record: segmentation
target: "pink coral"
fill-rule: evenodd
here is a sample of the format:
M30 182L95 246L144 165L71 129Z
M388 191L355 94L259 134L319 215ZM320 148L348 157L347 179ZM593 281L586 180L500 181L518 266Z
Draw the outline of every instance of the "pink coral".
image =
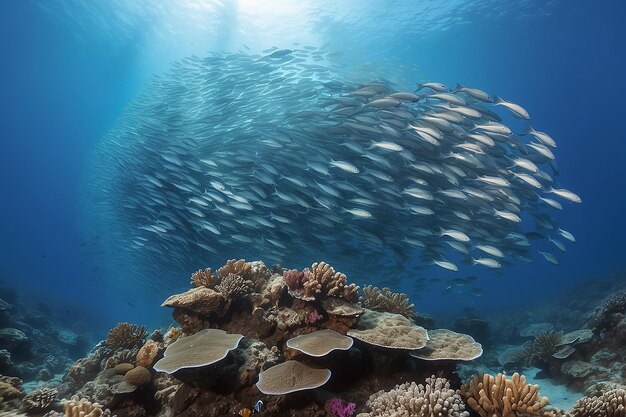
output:
M336 417L351 417L354 413L356 409L356 404L351 402L349 403L345 403L339 398L334 398L326 402L326 407L329 412Z
M315 324L315 323L323 318L323 316L319 314L320 313L316 310L314 310L310 312L307 318L307 323L310 324Z

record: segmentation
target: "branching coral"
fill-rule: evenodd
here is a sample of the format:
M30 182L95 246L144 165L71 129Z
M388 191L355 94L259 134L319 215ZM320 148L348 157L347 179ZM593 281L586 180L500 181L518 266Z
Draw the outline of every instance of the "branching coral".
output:
M220 283L215 286L215 290L223 294L227 299L231 300L241 296L252 292L252 282L244 279L241 275L237 275L230 273L228 275L222 278Z
M29 413L41 413L51 409L57 400L58 390L51 388L38 388L23 398L21 406L22 410Z
M533 342L525 347L523 355L526 365L529 366L535 365L539 363L548 363L552 358L554 353L558 350L558 345L562 342L563 332L551 330L549 331L543 331L536 336Z
M450 388L448 380L444 378L436 378L434 375L426 379L425 384L404 383L387 392L381 391L371 395L366 405L371 409L370 413L358 414L363 417L404 417L408 416L423 417L465 417L469 416L462 399L458 392Z
M143 344L147 336L147 332L144 326L132 325L134 324L123 322L125 323L120 323L109 331L107 341L108 345L114 348L121 348L130 349Z
M301 272L292 269L283 273L283 277L289 289L289 293L294 297L307 301L312 301L319 297L327 296L334 297L339 297L349 301L356 301L359 287L354 284L347 284L347 279L346 275L340 272L336 272L332 266L324 262L317 262L312 264L311 268L306 268Z
M66 417L110 417L111 413L109 409L103 410L101 405L97 403L92 403L85 398L81 399L76 395L70 400L66 400L64 403L64 411L63 415Z
M518 417L524 415L549 417L553 414L541 410L549 403L548 397L540 397L539 386L527 384L525 377L515 373L509 381L504 374L499 374L495 377L485 373L481 379L475 374L469 385L465 383L461 389L461 393L466 399L471 408L483 417Z
M221 278L225 278L230 274L238 275L247 278L251 271L252 265L248 263L243 259L236 260L232 259L227 261L226 265L225 265L218 269L218 273Z
M393 313L401 314L408 318L414 319L418 316L413 309L415 304L410 303L408 296L403 293L397 293L392 291L386 287L381 290L371 285L369 285L363 288L364 296L360 299L362 306L374 310Z
M614 389L603 393L599 396L588 397L588 396L582 398L575 403L570 413L574 417L622 417L626 416L626 389Z
M191 277L191 283L194 287L198 287L203 286L208 288L212 288L219 282L218 277L213 275L211 268L207 268L203 270L201 269L193 273Z

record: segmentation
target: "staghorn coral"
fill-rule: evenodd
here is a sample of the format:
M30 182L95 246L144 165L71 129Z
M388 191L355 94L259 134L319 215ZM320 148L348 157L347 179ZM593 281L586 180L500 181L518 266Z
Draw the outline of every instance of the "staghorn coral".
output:
M515 372L509 381L504 374L499 374L495 377L485 373L480 380L475 374L469 385L465 383L461 388L461 393L466 399L471 408L483 417L518 417L523 415L548 417L554 414L542 410L549 402L548 397L540 397L539 386L527 384L525 376L521 376Z
M230 273L222 278L220 283L215 286L215 290L223 294L227 299L232 300L241 296L248 294L252 292L252 282L244 279L241 275L237 275L232 273Z
M108 334L107 342L110 347L119 348L131 349L143 343L147 336L147 332L144 326L140 326L125 322L116 325Z
M437 378L433 375L425 380L425 384L405 383L398 385L393 389L387 392L382 390L371 395L366 404L371 410L369 413L361 413L356 417L404 417L408 416L425 417L468 417L469 413L465 410L465 406L459 393L450 388L449 380L442 378Z
M527 366L531 366L537 364L548 363L553 358L553 354L557 351L563 337L563 332L559 331L550 330L548 331L544 331L536 335L534 341L530 344L526 345L523 355L524 357L524 361Z
M413 309L415 304L410 303L408 296L404 293L396 293L385 287L381 290L371 285L369 285L363 288L364 296L360 298L361 306L374 310L392 313L401 314L406 317L412 319L416 319L417 315Z
M41 413L47 411L53 407L57 400L58 390L51 388L38 388L23 398L21 406L22 410L28 413Z
M252 268L251 264L242 259L236 260L232 259L227 261L226 265L225 265L218 269L218 274L222 279L226 277L231 274L238 275L248 279Z
M599 396L586 396L578 400L574 405L570 413L572 417L622 417L626 416L626 389L613 389L603 393Z
M194 286L194 287L198 287L203 286L207 288L212 288L218 283L219 279L218 277L213 275L211 268L207 268L203 270L201 269L191 274L191 280L190 284Z

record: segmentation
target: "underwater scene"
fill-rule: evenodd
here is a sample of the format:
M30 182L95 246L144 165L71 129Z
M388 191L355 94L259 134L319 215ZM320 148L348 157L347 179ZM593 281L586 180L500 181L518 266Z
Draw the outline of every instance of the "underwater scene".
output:
M0 416L121 417L626 417L626 55L626 3L619 0L340 0L4 0L0 10Z

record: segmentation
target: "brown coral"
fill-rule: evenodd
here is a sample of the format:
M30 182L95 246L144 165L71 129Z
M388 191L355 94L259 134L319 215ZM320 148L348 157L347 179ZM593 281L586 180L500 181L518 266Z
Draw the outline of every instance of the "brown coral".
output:
M160 348L158 343L153 340L148 340L141 348L137 354L136 361L136 366L142 366L148 368L152 366L156 359L159 353Z
M230 274L238 275L247 278L251 271L252 265L248 263L243 259L236 260L232 259L227 261L226 265L225 265L218 269L218 273L221 278L225 278Z
M191 276L191 280L190 284L194 286L194 287L198 287L202 286L208 288L213 288L218 282L218 277L213 275L211 268L207 268L203 270L201 269L195 272Z
M138 366L126 372L124 377L124 381L135 386L141 386L145 385L149 383L151 379L151 374L149 370L142 366Z
M408 318L415 319L417 316L414 310L414 304L410 303L408 296L404 293L396 293L385 287L381 290L371 285L369 285L363 288L364 295L360 300L362 305L367 308L374 310L392 313L401 314Z
M116 325L108 334L107 343L114 348L120 348L131 349L143 343L147 336L147 332L144 326L140 326L125 322Z
M326 296L343 298L348 301L357 301L359 287L354 284L347 284L347 279L346 275L340 272L336 272L332 266L323 261L313 263L310 269L306 268L301 272L294 270L290 270L284 273L284 278L289 288L289 293L294 297L307 301L311 301Z
M471 408L483 417L516 417L524 415L549 417L554 414L542 410L549 402L548 397L540 397L539 386L527 384L525 376L521 376L516 372L509 381L504 374L499 374L495 377L485 373L481 379L475 374L469 385L465 383L461 389L461 393L466 399Z
M123 362L114 366L114 371L116 375L124 375L129 371L135 367L133 364L127 362Z
M58 390L51 388L38 388L23 398L21 407L23 411L30 413L41 413L50 410L57 400Z
M575 403L570 413L574 417L622 417L626 416L626 389L613 389L603 393L599 396L595 396L591 397L587 396L582 398Z
M224 295L227 299L232 300L241 296L248 294L252 292L252 281L246 280L240 275L230 273L222 278L221 282L215 286L215 290L219 292Z

